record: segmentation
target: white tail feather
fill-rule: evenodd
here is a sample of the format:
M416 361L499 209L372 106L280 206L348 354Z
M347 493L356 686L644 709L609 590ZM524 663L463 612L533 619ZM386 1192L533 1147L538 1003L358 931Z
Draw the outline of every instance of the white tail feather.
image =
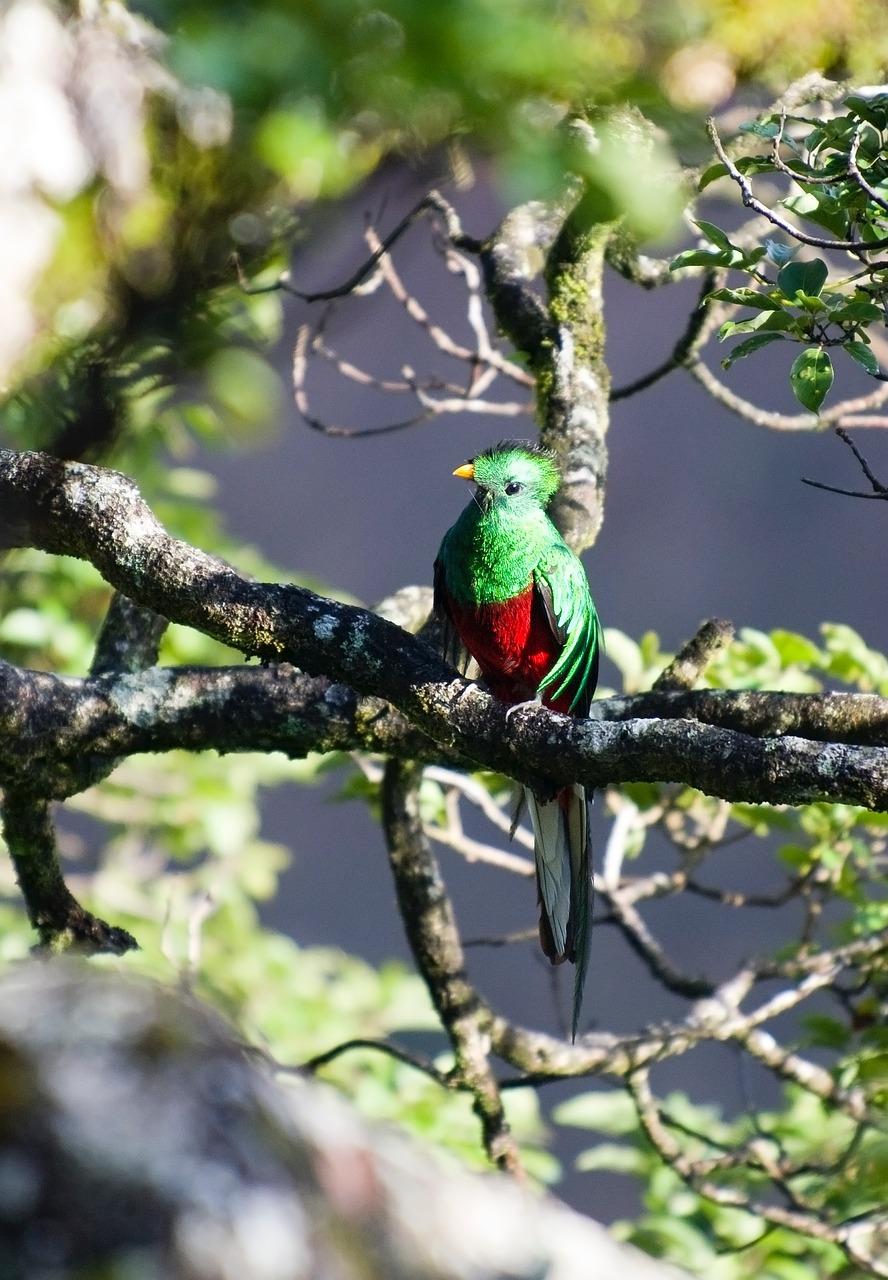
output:
M534 831L536 869L543 916L547 924L555 954L552 958L557 961L568 955L576 964L572 1019L572 1036L576 1037L588 961L589 925L591 890L588 841L588 817L585 790L574 784L570 804L564 809L558 799L542 803L526 788L525 795Z
M570 910L570 883L571 861L567 832L562 811L557 800L546 803L540 802L530 790L525 791L535 839L535 856L538 882L544 915L548 922L557 956L563 957L566 951L568 925Z

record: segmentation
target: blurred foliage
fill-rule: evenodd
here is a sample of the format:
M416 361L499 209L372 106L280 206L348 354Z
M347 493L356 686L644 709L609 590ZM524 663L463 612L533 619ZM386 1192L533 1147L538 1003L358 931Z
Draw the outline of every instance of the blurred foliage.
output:
M233 276L233 251L251 275L273 280L311 221L311 205L341 197L394 154L441 173L444 144L489 157L511 196L541 196L562 188L565 166L584 175L596 217L624 216L638 235L663 234L672 224L682 197L667 138L683 143L695 135L700 110L720 106L745 81L779 87L814 67L866 81L888 60L888 10L877 0L851 5L812 0L596 0L553 6L546 0L462 0L443 6L400 0L381 6L362 0L210 4L203 0L149 0L128 10L109 0L54 6L47 0L12 0L0 18L0 53L5 69L0 125L9 142L0 181L0 220L9 246L0 253L0 287L16 299L0 338L0 373L15 373L0 425L11 440L84 457L126 435L192 434L203 441L238 437L275 417L278 377L253 348L280 327L279 298L245 298ZM645 139L613 125L612 111L638 105L666 134ZM578 149L561 123L571 111L585 115L599 134L595 145Z
M693 1191L663 1162L639 1130L633 1104L626 1093L606 1090L577 1096L555 1110L558 1123L593 1131L607 1137L577 1157L577 1167L588 1172L607 1171L639 1177L645 1184L645 1209L638 1221L614 1224L615 1234L641 1248L715 1280L742 1280L746 1277L773 1277L777 1280L809 1280L813 1277L856 1275L838 1248L780 1227L773 1228L754 1214L713 1203ZM883 1135L870 1132L862 1143L855 1143L855 1123L828 1111L807 1092L791 1086L785 1091L783 1108L725 1122L712 1106L694 1104L682 1093L673 1093L662 1100L663 1117L691 1140L685 1144L691 1158L705 1157L758 1139L800 1164L810 1164L812 1172L805 1178L804 1194L822 1196L824 1205L843 1217L882 1204L888 1172L888 1144Z

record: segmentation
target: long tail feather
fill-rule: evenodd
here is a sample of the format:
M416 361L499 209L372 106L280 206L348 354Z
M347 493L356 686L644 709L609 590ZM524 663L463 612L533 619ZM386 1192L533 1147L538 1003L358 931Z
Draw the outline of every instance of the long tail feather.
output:
M568 794L568 827L570 838L571 864L571 904L573 955L575 970L572 1009L572 1040L575 1040L579 1023L589 957L589 946L591 933L592 887L587 797L583 787L573 786Z
M540 938L543 951L554 964L568 959L576 964L572 1018L572 1039L576 1036L588 963L589 927L591 889L586 795L582 786L564 788L552 802L542 803L527 789L526 798L535 835L535 854L540 911Z

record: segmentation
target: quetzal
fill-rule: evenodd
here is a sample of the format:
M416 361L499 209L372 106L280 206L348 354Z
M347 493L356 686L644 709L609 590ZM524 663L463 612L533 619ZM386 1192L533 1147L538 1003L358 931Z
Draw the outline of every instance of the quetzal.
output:
M561 481L553 454L529 442L507 440L480 453L452 474L475 483L475 495L445 535L434 566L435 609L443 627L445 655L464 672L468 654L476 660L484 682L495 696L512 705L531 700L575 716L587 716L597 680L602 630L583 567L545 512ZM582 786L564 786L549 803L524 790L533 825L542 950L555 965L569 959L576 964L572 1029L576 1036L588 955L591 902L587 802Z

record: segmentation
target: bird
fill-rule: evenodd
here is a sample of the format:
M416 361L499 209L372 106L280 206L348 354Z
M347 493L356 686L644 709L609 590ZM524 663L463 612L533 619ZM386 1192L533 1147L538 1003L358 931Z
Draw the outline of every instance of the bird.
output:
M473 658L489 691L513 709L530 701L578 717L587 716L597 682L603 633L584 568L546 513L561 481L555 454L533 442L506 439L481 452L454 470L453 475L475 484L473 497L443 538L434 566L434 611L441 625L444 657L465 674L469 658ZM592 890L586 792L579 784L559 788L554 799L540 799L527 787L523 791L533 825L541 949L554 965L569 960L575 964L571 1039L576 1040L588 959Z

